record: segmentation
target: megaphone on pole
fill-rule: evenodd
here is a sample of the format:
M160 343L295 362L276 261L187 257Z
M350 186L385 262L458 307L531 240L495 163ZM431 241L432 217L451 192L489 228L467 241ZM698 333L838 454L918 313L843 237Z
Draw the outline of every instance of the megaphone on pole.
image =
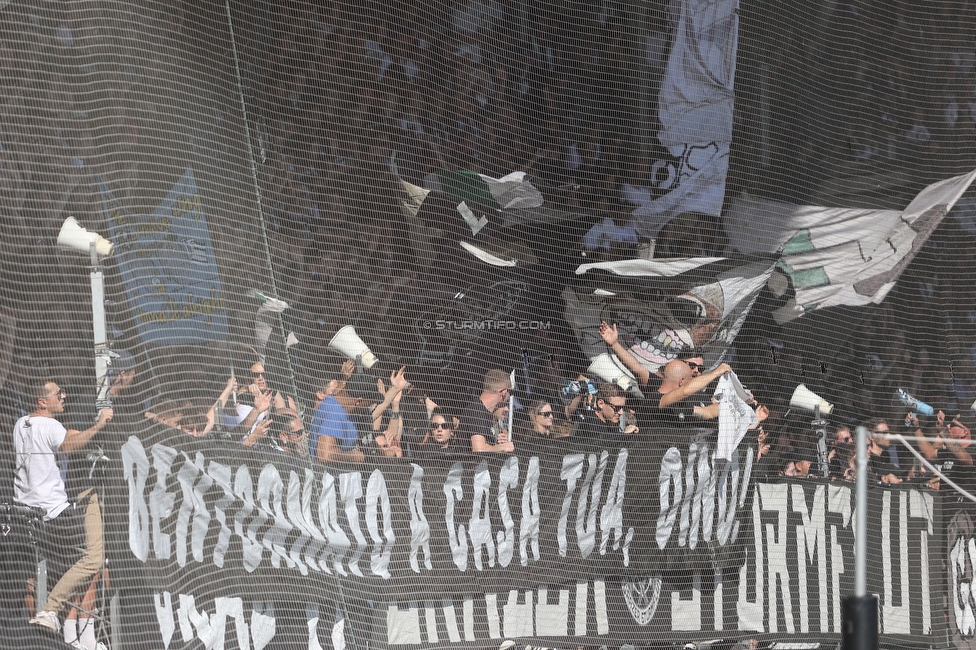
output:
M825 416L830 415L834 405L828 402L812 391L807 388L804 384L799 384L796 388L792 396L789 404L791 408L795 408L812 413L816 412L818 407L821 415Z
M106 257L111 254L113 246L112 242L97 234L89 231L82 227L73 216L69 216L63 224L57 239L57 245L62 248L86 254L90 251L92 243L94 243L96 254L100 257Z
M352 325L346 325L337 332L330 341L328 345L329 348L336 351L350 359L359 361L367 370L372 368L378 361L378 359L358 335Z

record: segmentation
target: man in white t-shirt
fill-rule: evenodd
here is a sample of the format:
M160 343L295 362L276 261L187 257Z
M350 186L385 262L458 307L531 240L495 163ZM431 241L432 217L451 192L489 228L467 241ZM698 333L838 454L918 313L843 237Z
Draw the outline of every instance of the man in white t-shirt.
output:
M13 435L16 463L14 498L18 503L42 510L43 518L39 542L49 565L59 570L66 569L50 593L44 606L29 622L60 632L59 614L64 605L101 567L103 559L101 516L97 496L89 490L83 500L73 503L69 500L58 461L58 454L81 450L90 439L112 420L113 409L101 409L96 424L84 431L68 430L54 417L64 411L65 392L52 379L38 383L34 390L35 406L32 413L19 419L15 425Z

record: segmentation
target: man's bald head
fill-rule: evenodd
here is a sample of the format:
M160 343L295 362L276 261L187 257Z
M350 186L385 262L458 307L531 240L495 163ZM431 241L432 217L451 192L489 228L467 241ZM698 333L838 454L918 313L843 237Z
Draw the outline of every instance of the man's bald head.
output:
M666 393L679 387L686 381L692 377L693 373L689 365L684 360L674 360L665 365L663 372L663 378L660 391Z

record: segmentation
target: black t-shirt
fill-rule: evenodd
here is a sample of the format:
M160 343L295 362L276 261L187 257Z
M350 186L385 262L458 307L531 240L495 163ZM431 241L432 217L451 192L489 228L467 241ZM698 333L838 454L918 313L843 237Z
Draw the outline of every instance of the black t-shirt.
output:
M466 406L461 415L460 422L460 429L459 434L463 437L469 439L475 435L481 435L485 437L488 444L492 445L497 444L497 438L492 428L495 420L491 412L488 411L480 400L475 400Z
M651 395L646 401L646 416L650 426L668 427L700 426L702 421L694 413L694 407L702 402L699 395L690 396L665 408L658 407L663 394L657 393Z
M907 478L908 470L911 466L906 466L904 462L895 465L889 449L882 449L879 455L868 454L868 470L875 475L876 480L880 481L885 476L889 474L893 474L898 478L903 479Z
M962 489L970 493L976 493L976 467L963 463L949 449L939 449L938 459L933 463L946 477ZM966 504L971 506L972 502L957 492L954 488L943 481L940 487L940 492L946 495L944 503L947 507Z
M574 431L574 436L577 440L596 443L600 443L616 439L621 436L618 423L609 422L605 422L598 417L594 411L585 411L579 421Z

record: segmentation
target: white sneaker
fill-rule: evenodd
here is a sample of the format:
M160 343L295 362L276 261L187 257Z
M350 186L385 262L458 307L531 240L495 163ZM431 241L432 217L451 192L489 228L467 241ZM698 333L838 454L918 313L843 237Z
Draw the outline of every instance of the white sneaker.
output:
M30 624L42 626L56 633L59 633L61 629L61 624L59 619L57 613L50 611L43 610L36 613L34 617L29 622Z

